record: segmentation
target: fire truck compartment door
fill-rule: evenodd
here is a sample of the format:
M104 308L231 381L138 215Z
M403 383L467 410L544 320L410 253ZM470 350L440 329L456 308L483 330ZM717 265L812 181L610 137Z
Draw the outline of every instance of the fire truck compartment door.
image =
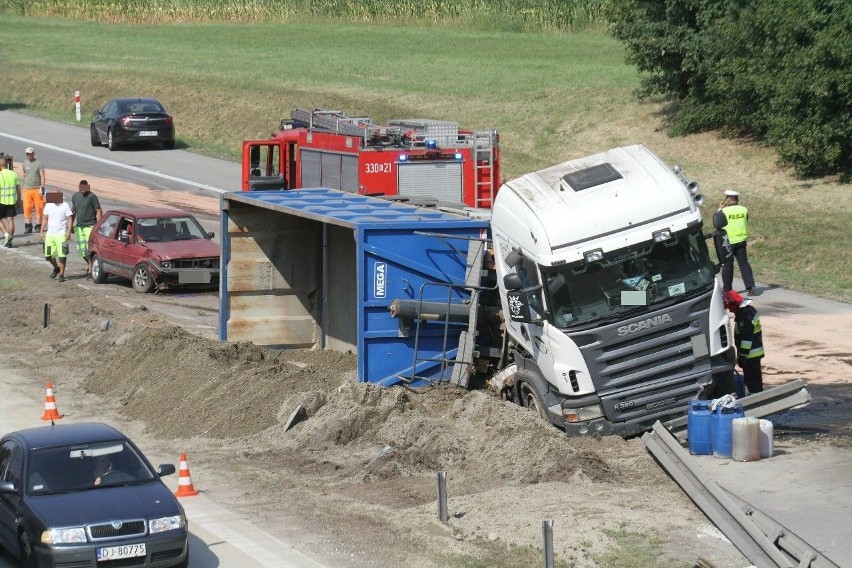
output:
M325 187L354 193L358 193L358 155L343 154L301 148L301 187L307 188L316 187Z
M400 196L416 198L434 198L444 201L459 203L463 202L462 183L462 164L458 162L429 162L427 163L404 163L398 164L398 187Z

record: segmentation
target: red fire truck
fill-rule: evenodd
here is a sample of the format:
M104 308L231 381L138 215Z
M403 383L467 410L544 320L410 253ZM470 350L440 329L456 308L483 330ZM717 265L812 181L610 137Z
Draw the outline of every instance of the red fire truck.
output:
M367 195L395 195L413 200L433 200L490 208L500 184L499 138L495 130L479 131L460 130L456 122L425 119L392 120L385 126L376 125L368 117L349 117L344 112L320 109L311 110L293 109L290 120L282 120L280 128L269 140L244 140L242 152L242 189L246 191L291 189L306 187L325 187Z

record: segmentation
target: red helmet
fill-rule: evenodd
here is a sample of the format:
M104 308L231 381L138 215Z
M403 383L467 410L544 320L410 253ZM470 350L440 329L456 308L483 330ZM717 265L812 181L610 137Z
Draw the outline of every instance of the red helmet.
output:
M743 297L736 291L731 290L724 293L723 297L725 309L732 312L736 311L740 304L743 300Z

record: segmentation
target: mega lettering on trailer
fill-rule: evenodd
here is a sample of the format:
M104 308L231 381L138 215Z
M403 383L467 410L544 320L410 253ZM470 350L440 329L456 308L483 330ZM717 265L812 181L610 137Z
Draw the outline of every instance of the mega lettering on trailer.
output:
M460 129L457 122L426 119L398 119L389 121L387 125L376 125L369 117L350 117L341 111L293 109L290 120L283 120L278 131L268 140L244 140L242 151L242 191L293 189L307 187L324 187L371 196L396 196L413 201L432 200L466 205L478 208L490 208L500 186L500 164L499 137L495 130L475 131Z

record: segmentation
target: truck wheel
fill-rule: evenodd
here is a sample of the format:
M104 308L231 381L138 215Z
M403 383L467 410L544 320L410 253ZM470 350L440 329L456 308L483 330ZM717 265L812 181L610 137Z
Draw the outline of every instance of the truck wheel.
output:
M96 255L92 257L91 263L92 281L97 284L102 284L106 282L108 276L103 268L103 264L100 258Z
M100 147L101 143L98 135L97 130L94 125L91 125L90 129L91 145L95 147Z
M140 293L149 293L153 288L154 284L154 280L149 268L142 264L139 264L134 270L132 280L133 289Z
M108 130L107 137L107 144L109 151L114 151L118 148L117 144L114 139L112 127Z
M537 413L542 418L546 418L544 409L544 405L534 386L525 381L520 383L519 387L520 401L521 405Z

